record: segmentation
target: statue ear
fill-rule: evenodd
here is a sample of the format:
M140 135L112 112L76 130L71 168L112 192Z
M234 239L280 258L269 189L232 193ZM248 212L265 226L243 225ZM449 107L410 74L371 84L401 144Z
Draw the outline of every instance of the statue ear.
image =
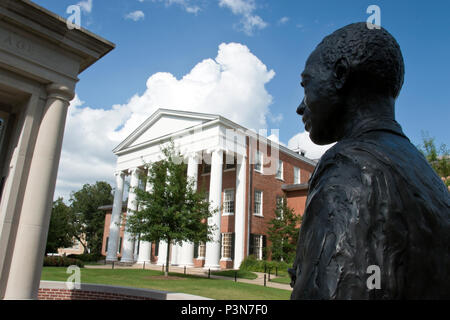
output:
M336 86L337 89L342 89L344 86L348 78L350 66L349 65L347 58L343 57L337 60L334 66L334 74L336 82L335 86Z

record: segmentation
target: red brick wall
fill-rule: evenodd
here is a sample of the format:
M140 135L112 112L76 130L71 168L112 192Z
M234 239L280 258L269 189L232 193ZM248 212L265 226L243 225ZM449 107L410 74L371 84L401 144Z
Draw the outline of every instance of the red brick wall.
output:
M64 289L59 289L39 288L38 295L38 300L155 300L150 298L144 297L140 297L127 295L114 293L109 293L93 291L74 290Z

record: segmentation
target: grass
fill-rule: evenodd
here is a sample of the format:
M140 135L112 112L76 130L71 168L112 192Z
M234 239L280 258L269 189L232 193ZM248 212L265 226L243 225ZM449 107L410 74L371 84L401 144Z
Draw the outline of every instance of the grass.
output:
M169 278L165 278L161 271L151 270L129 269L89 269L83 268L81 271L81 282L86 283L112 285L151 289L191 294L219 300L289 300L291 292L287 290L265 287L258 285L250 284L219 279L209 279L191 275L187 275L175 273L169 273ZM41 280L54 281L66 281L69 276L66 272L66 268L58 267L43 267Z
M285 277L283 277L271 278L271 282L279 283L284 284L290 284L291 282L291 280L289 276Z
M257 278L257 275L254 273L250 271L243 270L224 270L226 271L221 271L211 272L212 275L215 275L229 277L234 278L235 276L236 271L237 271L237 278L248 279L252 280Z

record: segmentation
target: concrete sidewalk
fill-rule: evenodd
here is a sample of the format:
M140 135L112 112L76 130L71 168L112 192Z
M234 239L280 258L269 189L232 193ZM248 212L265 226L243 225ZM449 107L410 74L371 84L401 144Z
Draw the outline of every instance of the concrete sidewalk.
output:
M114 264L114 269L141 269L150 270L154 270L163 271L163 267L159 265L153 264L137 264L137 263L131 266L126 266L119 263ZM254 272L257 276L257 278L252 280L248 279L237 278L237 282L246 283L264 286L264 273ZM186 274L200 276L204 277L208 277L208 269L189 267L186 270ZM268 281L268 274L266 274L266 286L268 287L281 289L288 290L292 290L289 284L284 284ZM104 265L86 265L85 268L100 269L113 269L113 264L106 264ZM175 266L170 266L169 272L178 273L184 274L186 268ZM232 281L235 281L234 277L229 277L213 275L211 273L210 278L215 279L220 279ZM271 279L277 278L272 274L271 275Z

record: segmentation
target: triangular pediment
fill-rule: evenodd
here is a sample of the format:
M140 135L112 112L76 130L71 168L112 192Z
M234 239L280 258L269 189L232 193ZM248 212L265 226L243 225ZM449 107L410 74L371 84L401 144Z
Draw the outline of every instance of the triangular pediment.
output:
M131 148L148 143L154 140L171 135L207 122L215 120L219 118L219 116L215 115L182 111L165 109L159 109L154 113L148 119L131 134L120 144L112 151L116 153Z

